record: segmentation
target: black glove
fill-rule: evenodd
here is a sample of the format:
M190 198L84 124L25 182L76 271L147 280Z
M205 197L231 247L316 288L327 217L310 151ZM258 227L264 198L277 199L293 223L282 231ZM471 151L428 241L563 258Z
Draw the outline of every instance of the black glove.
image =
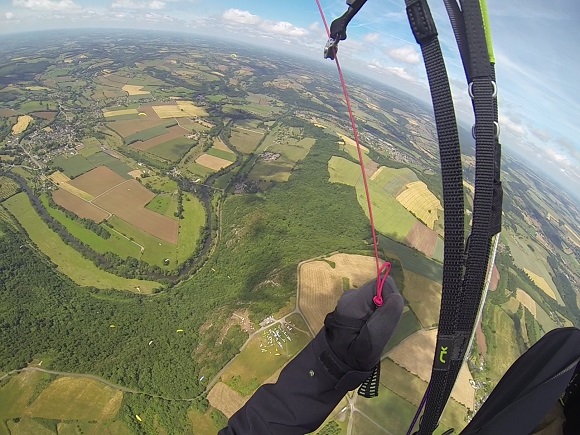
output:
M323 330L283 369L276 384L266 384L259 388L245 405L229 421L228 426L220 431L220 435L296 435L313 432L319 427L348 391L354 390L371 375L373 367L379 362L382 351L393 332L402 313L403 301L393 281L390 277L383 288L384 305L377 309L373 302L377 282L370 283L357 290L347 291L341 298L334 312L327 316Z
M325 318L325 334L329 345L338 358L354 370L361 371L368 371L373 369L378 363L385 347L400 319L404 305L403 299L400 295L393 279L389 277L385 283L382 296L385 304L377 309L372 299L376 293L376 281L371 282L357 290L350 290L344 293L340 299L335 310Z

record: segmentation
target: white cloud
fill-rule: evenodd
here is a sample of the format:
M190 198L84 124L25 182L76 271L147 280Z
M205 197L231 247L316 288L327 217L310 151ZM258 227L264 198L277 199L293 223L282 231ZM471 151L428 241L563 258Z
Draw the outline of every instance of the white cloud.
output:
M398 67L386 67L385 70L396 76L407 81L416 82L417 80L418 79L411 74L404 68Z
M111 7L115 9L138 9L161 10L166 7L166 2L159 0L144 1L132 0L116 0L112 3Z
M10 20L14 18L15 16L15 14L11 12L6 12L5 14L5 18L8 20Z
M365 35L364 35L363 39L365 42L372 43L379 41L381 35L377 32L378 33L369 33Z
M261 23L262 21L260 17L256 15L251 14L249 11L245 11L237 9L229 9L224 12L223 16L222 16L224 20L241 24L255 25Z
M390 49L387 52L388 55L395 60L405 63L412 64L417 64L421 62L421 56L414 47L410 46L403 47Z
M264 20L259 16L255 15L248 11L236 9L227 9L222 16L225 21L233 23L251 26L262 32L279 35L294 37L302 37L307 35L310 33L307 29L295 26L291 23L284 21L272 21ZM270 37L273 35L266 35L262 33L258 36L265 37Z
M72 0L13 0L12 4L15 6L22 7L39 11L66 11L77 10L81 8Z
M266 31L286 36L290 36L299 37L305 36L309 33L306 29L295 26L288 22L281 21L279 22L266 22L262 23L261 28Z
M509 131L513 134L520 136L526 134L526 130L524 127L519 121L515 120L504 114L499 114L499 122L502 129L504 128Z

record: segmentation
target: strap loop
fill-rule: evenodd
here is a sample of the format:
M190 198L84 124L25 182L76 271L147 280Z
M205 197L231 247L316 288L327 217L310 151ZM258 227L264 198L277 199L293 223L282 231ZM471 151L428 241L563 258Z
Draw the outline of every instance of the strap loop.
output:
M416 0L407 5L407 13L411 28L416 40L420 44L425 44L432 40L439 35L429 7L426 0Z

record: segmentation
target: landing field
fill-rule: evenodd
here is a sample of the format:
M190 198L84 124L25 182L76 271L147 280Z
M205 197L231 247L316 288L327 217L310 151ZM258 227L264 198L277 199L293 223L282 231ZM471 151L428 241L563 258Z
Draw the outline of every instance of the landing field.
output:
M80 286L91 286L102 289L110 289L125 290L137 293L139 287L142 294L150 294L161 285L155 282L122 278L99 269L90 261L83 258L81 254L63 242L58 235L51 230L38 215L24 192L14 196L3 203L22 225L36 246L56 264L59 271L68 276Z
M397 364L427 382L430 380L433 358L432 354L436 344L437 329L419 331L414 334L390 351L387 356ZM474 409L475 393L469 381L473 379L465 363L461 370L456 384L452 392L452 397L462 404L470 409Z
M268 382L275 382L280 370L299 352L304 348L311 338L309 333L305 332L307 327L301 315L295 314L280 323L273 325L251 339L241 353L234 358L221 375L221 381L246 400L261 384Z
M438 212L443 210L441 203L428 188L426 184L420 181L416 181L408 184L405 186L405 190L398 195L396 200L432 230L435 228L435 224L438 219Z
M60 206L74 213L81 218L90 219L98 223L102 222L110 217L110 214L104 210L77 196L63 189L60 189L53 192L52 195L54 202Z
M364 256L341 254L336 254L323 260L319 260L302 263L299 267L299 306L312 331L316 333L322 328L325 316L334 309L338 300L344 291L343 279L347 279L350 287L361 286L375 277L376 269L374 258Z

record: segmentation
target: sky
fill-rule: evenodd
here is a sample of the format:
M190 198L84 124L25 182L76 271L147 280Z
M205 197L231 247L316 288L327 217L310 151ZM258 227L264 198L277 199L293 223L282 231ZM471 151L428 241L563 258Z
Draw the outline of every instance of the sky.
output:
M574 192L580 192L580 107L580 86L576 78L580 65L580 33L576 29L580 16L580 3L575 0L488 0L497 64L502 144L507 148L518 153ZM181 31L235 39L320 59L326 36L315 0L294 0L285 2L274 0L0 0L0 34L46 29L112 27ZM340 43L339 55L344 69L362 73L425 100L430 100L421 54L409 28L403 0L370 0L349 26L348 40ZM473 123L472 110L462 65L442 0L429 0L437 24L453 90L458 116L466 125ZM345 0L320 0L329 21L346 12Z

